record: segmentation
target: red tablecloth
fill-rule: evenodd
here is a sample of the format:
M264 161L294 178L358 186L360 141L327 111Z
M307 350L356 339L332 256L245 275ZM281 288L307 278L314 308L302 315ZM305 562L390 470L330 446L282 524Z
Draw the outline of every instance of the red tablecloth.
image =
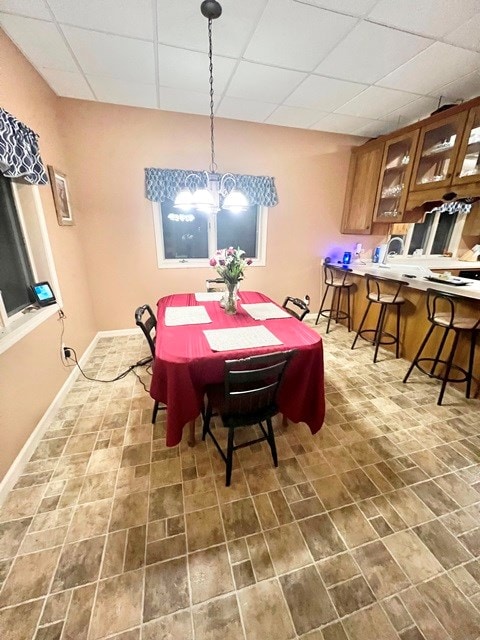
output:
M322 427L325 411L323 356L323 346L321 337L306 325L294 318L272 319L261 322L284 344L277 346L221 352L212 352L203 332L206 329L230 328L259 324L242 309L241 303L271 302L267 296L256 292L240 292L240 301L237 314L232 316L226 314L217 301L207 302L196 302L194 294L177 294L164 297L158 301L156 350L150 392L152 398L168 405L166 445L176 446L181 440L183 427L198 416L202 407L205 385L224 381L224 360L242 358L264 353L294 349L299 350L286 370L278 398L279 407L282 413L293 422L306 422L313 434ZM185 306L204 305L212 321L208 324L167 327L164 321L165 309L170 306Z

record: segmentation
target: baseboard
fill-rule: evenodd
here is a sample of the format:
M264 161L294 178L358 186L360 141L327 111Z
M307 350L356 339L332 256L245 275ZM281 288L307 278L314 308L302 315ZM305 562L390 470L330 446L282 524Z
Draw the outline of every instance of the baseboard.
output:
M63 400L80 374L78 367L74 367L51 403L45 412L0 483L0 506L2 505L6 497L15 484L22 473L24 468L55 415ZM98 332L81 357L79 363L81 367L85 364L101 336ZM102 333L111 333L109 332L99 332Z
M133 328L104 331L100 331L96 334L97 339L105 337L125 336L130 335L134 335L136 334L141 335L141 329L137 327Z

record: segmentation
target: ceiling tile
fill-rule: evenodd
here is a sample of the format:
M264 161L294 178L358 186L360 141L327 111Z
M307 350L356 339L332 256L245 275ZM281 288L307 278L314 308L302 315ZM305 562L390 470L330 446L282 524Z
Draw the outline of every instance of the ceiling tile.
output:
M295 71L291 71L243 61L239 65L235 71L227 91L226 95L248 99L280 103L295 89L306 76L307 74Z
M364 125L363 125L354 131L354 135L374 137L388 133L394 130L396 127L394 123L378 120Z
M228 97L223 97L216 114L220 117L244 120L258 122L263 122L275 110L275 105L258 101L251 101Z
M159 77L160 85L169 87L209 93L209 63L207 54L163 45L158 45L159 57ZM223 92L236 64L235 59L213 56L214 92L219 93Z
M464 75L474 71L480 67L480 54L436 41L434 44L400 67L377 82L378 85L426 95Z
M356 96L336 110L340 113L373 119L378 119L382 118L395 109L401 107L414 101L418 96L408 93L393 90L375 86L370 86L362 93Z
M443 102L446 100L466 100L480 95L480 71L476 71L459 78L450 83L445 85L437 90L434 95L443 98Z
M479 8L479 12L469 20L465 22L457 28L446 35L445 39L455 45L462 47L479 51L480 49L480 39L479 35L480 31L480 6Z
M315 71L320 74L369 84L375 82L407 61L434 42L428 39L371 23L362 21L342 40L320 64Z
M39 71L57 95L65 97L90 100L96 99L84 77L80 72L74 72L43 68Z
M130 80L147 84L154 84L155 80L154 73L154 58L153 43L146 42L121 36L111 35L81 29L76 27L64 26L62 28L73 51L85 74L102 75L125 80Z
M34 18L49 20L51 20L51 15L44 1L45 0L1 0L0 4L0 8L2 12L12 13Z
M311 128L316 130L340 133L351 133L361 127L373 123L377 122L374 120L345 115L337 113L332 113L327 115L314 124Z
M104 76L88 75L87 78L91 85L99 101L109 103L134 106L152 108L157 108L156 89L154 85L143 84Z
M97 0L47 0L58 22L85 28L109 32L121 35L149 39L153 39L153 16L151 0L101 0L101 3Z
M285 101L285 105L314 109L319 109L323 111L329 112L334 110L364 90L366 85L328 78L322 76L310 75Z
M209 107L210 99L208 94L198 92L166 87L160 87L160 107L162 110L207 115L211 112Z
M297 107L279 106L267 119L265 122L269 124L284 126L303 128L308 128L326 114L318 110L303 109Z
M341 40L356 23L357 19L288 0L271 0L261 18L244 55L244 59L304 71L310 71L314 69L328 52Z
M377 1L378 0L294 0L298 2L308 4L333 11L361 17L365 15L370 11Z
M391 26L414 33L439 38L452 31L478 12L478 0L420 0L380 0L374 7L369 15L369 19Z
M38 68L42 67L58 69L68 71L78 71L75 62L56 26L52 23L8 14L0 14L0 24L15 43L32 62Z
M158 41L163 44L201 51L208 51L207 19L200 13L200 2L196 0L183 0L179 1L165 0L157 0L158 30ZM243 53L252 32L268 0L243 0L223 3L223 11L221 17L213 22L213 52L219 55L232 56L238 57Z
M412 102L404 106L392 111L380 119L396 122L397 128L399 128L408 124L429 116L431 112L437 108L438 104L437 98L423 96L416 99Z

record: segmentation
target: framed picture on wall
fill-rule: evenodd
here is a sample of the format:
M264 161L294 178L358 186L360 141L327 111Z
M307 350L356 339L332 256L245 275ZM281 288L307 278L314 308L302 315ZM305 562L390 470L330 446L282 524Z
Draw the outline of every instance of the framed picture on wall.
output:
M67 181L67 176L49 164L48 170L56 211L58 222L61 225L73 225L74 223L69 197Z

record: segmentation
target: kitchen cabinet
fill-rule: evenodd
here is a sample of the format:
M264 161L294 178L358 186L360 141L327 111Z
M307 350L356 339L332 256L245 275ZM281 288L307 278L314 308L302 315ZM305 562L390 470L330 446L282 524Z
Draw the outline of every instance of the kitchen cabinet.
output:
M480 105L469 111L463 136L460 144L459 151L452 183L455 185L478 181L480 180Z
M465 222L462 233L463 236L476 236L480 237L480 206L478 203L472 208L471 213L467 214Z
M345 201L342 221L341 232L348 234L370 234L371 230L383 152L384 144L375 141L353 149L350 162Z
M385 144L379 178L379 184L375 204L373 220L383 222L397 222L402 221L405 208L419 134L419 130L414 130L406 134L388 140Z
M447 191L451 184L467 118L467 110L435 121L421 128L417 152L415 158L413 170L413 177L410 187L411 191L429 190L433 187Z

